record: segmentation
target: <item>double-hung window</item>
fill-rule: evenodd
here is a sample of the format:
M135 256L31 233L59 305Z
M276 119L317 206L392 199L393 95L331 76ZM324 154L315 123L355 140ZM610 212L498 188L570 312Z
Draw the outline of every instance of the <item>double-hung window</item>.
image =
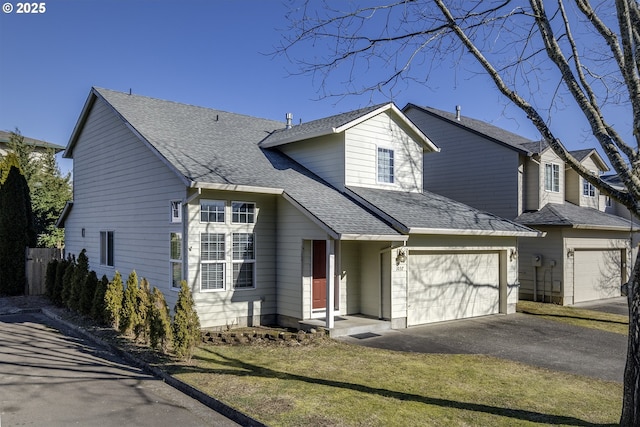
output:
M255 237L254 233L233 233L232 250L233 280L233 284L235 289L255 288Z
M595 187L589 182L586 179L582 178L583 182L583 196L588 197L595 197ZM593 175L594 174L596 173L592 171Z
M255 222L255 203L239 202L232 202L232 223L241 224L251 224Z
M225 233L201 233L201 248L200 252L201 262L201 291L222 290L225 288L225 261L226 257L225 238Z
M114 266L114 231L100 231L100 265L112 267Z
M560 192L560 166L557 164L549 163L545 163L545 190L552 192Z
M225 223L225 202L218 200L201 200L200 205L200 212L201 222L212 223Z
M182 270L182 234L173 232L170 235L170 262L172 286L174 288L180 288L180 283L183 279Z
M174 223L178 223L182 222L182 203L179 201L171 201L170 204L170 214L171 222Z
M383 183L394 183L394 150L392 149L382 148L378 147L377 152L377 181Z

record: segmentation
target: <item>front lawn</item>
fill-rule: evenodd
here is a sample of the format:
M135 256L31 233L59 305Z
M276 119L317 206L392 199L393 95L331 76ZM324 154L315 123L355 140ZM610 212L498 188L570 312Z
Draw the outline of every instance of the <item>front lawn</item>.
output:
M569 306L562 306L555 304L526 301L519 301L517 305L517 311L520 312L543 317L547 319L566 323L582 327L592 328L625 335L628 335L628 330L629 316L601 312Z
M619 419L623 385L536 368L522 364L479 355L440 355L404 353L361 347L327 339L315 344L303 346L255 346L207 345L197 350L191 363L165 366L173 375L234 408L270 426L480 426L565 425L576 426L615 425Z

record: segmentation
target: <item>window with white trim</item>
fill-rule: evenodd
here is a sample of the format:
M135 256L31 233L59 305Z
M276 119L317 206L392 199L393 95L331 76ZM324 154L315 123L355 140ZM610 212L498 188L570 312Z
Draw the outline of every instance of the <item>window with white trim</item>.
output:
M201 264L201 291L222 290L225 288L225 261L226 257L225 240L225 233L201 233L201 248L200 252Z
M100 231L100 265L112 267L114 266L114 231Z
M586 179L582 178L583 182L583 196L588 197L595 197L595 187L589 182ZM591 171L591 173L595 175L595 171Z
M558 192L560 191L560 166L557 164L549 163L545 163L545 191Z
M394 150L392 149L378 147L377 152L377 181L383 183L394 183Z
M243 202L232 202L232 223L251 224L255 222L255 203Z
M233 233L232 244L233 285L235 289L255 288L255 237L254 233Z
M225 202L218 200L200 200L200 218L201 222L209 223L213 222L218 223L225 223Z
M170 214L171 222L174 223L181 223L182 221L182 205L181 201L171 201L170 204Z
M171 279L171 283L173 288L180 288L180 283L183 279L182 256L182 234L173 232L170 235L170 259Z

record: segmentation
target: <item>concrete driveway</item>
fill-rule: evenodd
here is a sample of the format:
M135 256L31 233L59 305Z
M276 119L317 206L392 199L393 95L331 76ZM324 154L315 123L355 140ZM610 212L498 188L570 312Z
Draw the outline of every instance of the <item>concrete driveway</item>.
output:
M358 345L402 351L428 353L463 354L483 354L555 370L618 382L622 382L627 348L627 336L623 335L578 327L521 313L509 315L498 315L447 322L376 333L344 337L339 339ZM608 300L607 304L621 305L622 298L616 303Z
M130 365L107 350L79 337L42 314L0 314L0 426L35 425L60 426L76 425L91 426L200 426L204 425L233 426L237 424L157 379Z

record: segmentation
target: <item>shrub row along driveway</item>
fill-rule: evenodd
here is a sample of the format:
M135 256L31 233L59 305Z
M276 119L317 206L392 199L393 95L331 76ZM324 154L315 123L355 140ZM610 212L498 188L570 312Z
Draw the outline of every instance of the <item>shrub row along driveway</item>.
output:
M509 316L492 316L414 327L402 330L393 330L378 334L365 334L342 338L343 341L370 347L422 353L465 354L483 354L555 370L611 381L622 382L626 356L627 336L593 329L574 326L528 314L517 313ZM617 298L602 303L589 305L589 310L604 310L615 313L624 313L626 298Z
M0 315L0 425L34 425L63 426L75 424L81 425L118 426L133 425L154 427L168 425L192 426L211 425L228 426L237 425L196 401L186 396L155 378L128 364L105 349L75 336L73 331L66 330L64 335L54 328L65 330L62 326L42 314L20 314Z

